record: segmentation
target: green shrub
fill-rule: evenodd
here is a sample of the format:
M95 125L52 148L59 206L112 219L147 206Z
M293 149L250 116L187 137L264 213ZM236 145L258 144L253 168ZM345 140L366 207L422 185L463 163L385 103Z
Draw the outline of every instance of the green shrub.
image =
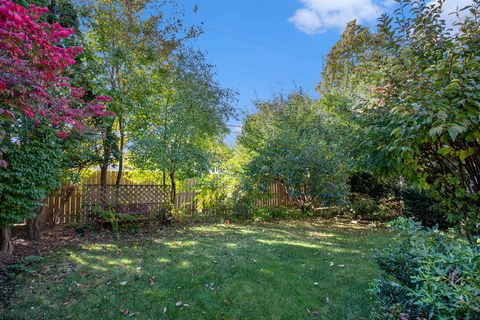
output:
M367 195L355 193L351 193L349 197L350 200L349 213L345 216L352 219L358 219L374 221L389 221L401 215L402 210L400 202L395 199L382 198L377 200Z
M375 260L384 274L376 281L371 292L376 296L378 303L378 315L382 318L435 319L478 319L480 315L480 247L472 248L464 241L455 237L453 233L444 233L436 229L429 229L422 227L420 223L408 219L400 218L392 224L394 230L398 233L392 243L382 250L376 253Z
M350 188L350 192L365 195L367 195L376 200L378 200L383 197L387 197L392 191L391 187L385 183L383 183L369 172L361 171L357 171L351 173L349 177L348 182Z
M17 274L24 273L33 273L37 271L37 264L43 261L43 257L39 256L30 255L24 257L19 261L13 264L3 264L3 270L4 275L11 279L15 277Z
M278 208L264 207L260 207L252 209L252 216L253 220L258 221L266 221L276 219L294 219L309 216L311 216L311 212L302 212L299 210L293 210L283 206Z
M377 201L371 197L367 195L354 193L350 195L350 208L352 218L361 219L367 219L369 220L374 217L379 208Z
M401 196L404 202L405 208L404 207L405 216L410 217L417 221L421 222L424 227L433 227L436 225L443 230L454 225L447 220L447 213L441 209L439 202L434 199L427 191L421 191L411 188L407 188L401 191Z

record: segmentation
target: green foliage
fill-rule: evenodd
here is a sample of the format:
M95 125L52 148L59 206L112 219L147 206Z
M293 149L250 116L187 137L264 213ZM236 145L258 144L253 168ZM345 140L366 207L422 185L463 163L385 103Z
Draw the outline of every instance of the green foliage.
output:
M378 280L371 291L377 298L380 307L379 313L382 318L398 318L402 317L434 319L474 319L480 317L480 247L473 248L463 241L458 239L451 233L443 233L435 229L425 229L417 222L401 218L391 225L397 234L393 242L376 254L375 260L383 272L383 277Z
M420 221L423 226L430 227L438 226L438 228L444 230L454 225L448 221L447 212L442 208L439 201L434 198L427 190L419 190L409 187L411 188L406 188L401 191L401 197L405 206L404 211L406 217L410 217L416 221Z
M399 216L402 210L400 202L396 199L384 198L377 200L365 194L351 193L349 196L350 203L348 207L350 211L345 216L356 219L376 221L389 221Z
M387 197L392 192L391 187L381 181L370 173L365 171L355 171L350 174L348 181L350 187L350 191L356 193L367 195L377 200L383 197Z
M372 90L374 96L364 113L367 138L361 145L368 151L367 160L377 172L395 176L401 175L418 186L430 188L434 195L448 211L450 220L457 226L461 226L471 243L473 243L472 233L477 233L480 222L480 178L478 169L480 141L480 96L478 88L480 81L480 61L476 57L480 48L478 37L480 30L480 1L474 0L455 21L456 32L451 31L442 17L442 1L432 6L423 0L399 1L400 8L394 12L392 17L385 15L380 19L379 34L385 41L384 52L377 68L383 72L381 83Z
M9 278L11 279L15 278L18 274L25 273L32 273L37 271L36 265L44 260L41 256L30 255L28 256L22 257L20 261L13 264L4 264L2 272Z
M277 208L267 207L256 207L251 210L251 218L255 221L268 221L278 219L296 219L304 217L311 216L313 212L304 212L297 210L281 206Z
M331 49L326 58L325 66L322 72L322 80L317 87L317 91L322 95L332 96L332 91L344 95L353 95L362 96L365 89L359 84L373 84L378 78L375 61L382 53L382 38L377 34L373 33L366 27L360 25L354 20L347 24L341 38Z
M63 157L63 140L56 136L56 130L43 126L39 126L25 116L16 120L23 125L13 127L7 133L7 138L5 142L8 146L8 152L6 158L10 165L8 170L0 170L0 227L8 227L15 223L34 217L36 208L40 206L48 194L58 188L63 171L62 163Z
M277 180L284 184L290 196L297 200L301 209L306 210L314 204L322 204L329 205L344 201L347 192L346 177L346 172L348 165L348 158L336 141L336 133L337 123L317 106L315 102L302 92L292 92L288 97L277 96L270 101L257 101L258 113L247 118L239 142L244 147L252 154L251 159L245 167L245 177L243 183L244 188L253 192L261 193L266 191L272 180Z
M379 205L375 199L367 195L357 194L351 194L350 197L351 204L349 206L352 212L354 218L368 219L372 218L379 209Z
M86 53L84 59L91 89L96 93L110 96L114 99L109 105L109 109L115 113L115 117L101 123L102 135L101 147L96 149L102 158L102 169L106 170L108 166L118 161L120 174L123 170L124 153L127 143L127 137L138 134L134 128L138 118L146 115L137 113L144 107L150 111L148 105L153 101L164 102L160 97L164 91L155 86L166 78L158 79L157 74L166 72L172 67L173 53L184 42L196 37L199 33L199 29L195 27L190 28L185 25L182 12L174 0L163 1L159 0L128 1L122 0L103 1L99 0L85 0L81 8L82 16L82 26L86 30L84 44Z
M165 74L162 65L151 71L152 80L147 84L142 83L150 92L147 100L139 100L133 116L131 126L134 133L131 138L131 144L130 148L132 161L138 168L152 170L164 170L172 177L171 182L205 175L212 171L218 159L222 157L223 148L221 140L228 131L225 122L235 114L231 104L234 95L230 90L222 88L214 79L214 68L206 62L203 53L184 48L176 57L176 62L171 72Z
M135 215L131 215L123 212L119 213L115 212L115 206L113 203L108 205L104 208L97 206L93 208L93 213L98 216L100 222L108 222L111 226L113 234L118 235L120 230L119 225L120 221L135 221L136 218Z

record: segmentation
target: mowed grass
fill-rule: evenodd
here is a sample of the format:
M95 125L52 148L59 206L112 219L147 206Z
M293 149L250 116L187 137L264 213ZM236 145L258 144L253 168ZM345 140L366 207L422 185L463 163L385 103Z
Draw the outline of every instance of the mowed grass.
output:
M372 261L372 251L386 243L390 237L385 230L321 220L275 222L258 224L208 224L181 228L173 227L143 239L107 243L92 243L50 254L39 267L38 274L20 276L15 281L15 295L7 306L0 307L1 317L7 319L124 319L128 318L145 319L367 319L371 313L372 303L366 290L379 272ZM175 306L180 300L183 306Z

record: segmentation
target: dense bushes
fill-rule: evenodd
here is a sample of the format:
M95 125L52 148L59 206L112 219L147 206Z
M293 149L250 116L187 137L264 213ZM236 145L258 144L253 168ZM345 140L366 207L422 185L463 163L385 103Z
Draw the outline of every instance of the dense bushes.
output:
M349 212L348 217L356 219L382 221L390 220L398 216L401 212L401 204L394 196L394 188L390 185L381 181L370 173L365 171L354 171L349 175L348 183L350 188L349 203Z
M386 221L391 220L399 216L402 210L400 202L394 198L382 198L377 200L368 195L355 193L351 193L349 197L350 203L347 217L355 219L369 220L372 221Z
M384 249L376 254L375 259L383 273L382 278L378 279L371 291L377 298L379 307L378 314L379 318L426 319L478 319L480 315L480 247L472 248L465 242L456 238L450 233L444 233L435 229L429 229L422 227L420 223L408 219L400 218L393 223L393 229L398 233L393 242Z
M252 209L252 219L256 221L266 221L274 219L294 219L313 215L313 212L307 211L308 212L303 212L299 210L295 209L291 209L282 206L277 208L265 207L260 207Z
M434 227L436 224L441 230L451 227L452 225L447 219L447 214L440 206L439 202L434 199L427 191L419 191L412 188L407 188L401 191L401 197L404 203L404 210L405 216L410 217L417 221L421 222L423 226L430 227Z
M392 192L392 188L387 184L382 182L370 173L365 171L356 171L351 173L349 177L348 182L350 188L350 192L360 194L367 195L377 200L383 197L387 197Z

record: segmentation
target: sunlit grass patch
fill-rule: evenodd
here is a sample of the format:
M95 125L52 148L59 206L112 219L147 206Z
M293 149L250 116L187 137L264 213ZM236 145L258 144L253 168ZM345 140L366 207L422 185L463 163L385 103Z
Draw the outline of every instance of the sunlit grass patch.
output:
M216 224L167 229L152 238L136 241L118 241L107 244L93 243L55 253L47 257L35 275L20 275L15 281L16 289L11 303L0 310L2 318L9 319L123 319L121 310L133 313L137 319L306 319L313 317L326 319L367 319L371 311L371 302L366 292L370 282L379 274L370 258L373 249L383 244L389 237L385 231L354 225L351 229L348 224L311 220L253 224Z

